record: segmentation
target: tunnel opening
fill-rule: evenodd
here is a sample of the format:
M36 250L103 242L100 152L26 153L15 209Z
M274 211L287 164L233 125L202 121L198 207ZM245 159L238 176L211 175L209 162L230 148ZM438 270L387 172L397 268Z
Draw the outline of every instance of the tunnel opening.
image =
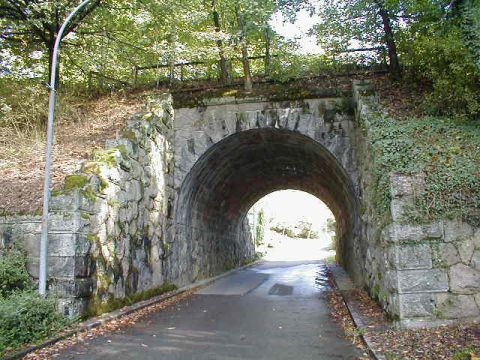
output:
M266 195L251 207L247 215L257 255L267 262L325 262L329 263L335 261L336 236L336 222L333 214L326 204L312 194L296 190L279 190Z
M216 274L240 265L253 259L255 250L246 214L251 207L264 196L274 191L289 189L304 191L316 196L330 208L337 221L337 261L349 270L355 271L359 269L358 260L353 256L355 244L360 233L360 223L358 213L358 201L352 181L337 159L326 147L309 137L292 130L272 128L258 128L235 133L214 144L198 159L185 178L178 194L175 212L175 240L173 244L171 260L178 264L176 278L181 278L187 283Z

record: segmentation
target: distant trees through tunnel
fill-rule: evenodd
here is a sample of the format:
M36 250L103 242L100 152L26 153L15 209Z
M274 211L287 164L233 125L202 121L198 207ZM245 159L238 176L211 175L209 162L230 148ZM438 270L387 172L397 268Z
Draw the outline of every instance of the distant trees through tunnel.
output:
M247 215L257 253L262 255L266 261L311 261L316 260L333 261L335 254L336 221L332 212L321 200L306 192L295 190L281 190L268 194L252 206Z

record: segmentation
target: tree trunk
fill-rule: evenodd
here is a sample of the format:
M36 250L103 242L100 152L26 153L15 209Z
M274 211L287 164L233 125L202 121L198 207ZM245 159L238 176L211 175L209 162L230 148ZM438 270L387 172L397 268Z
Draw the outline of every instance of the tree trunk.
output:
M248 49L246 39L246 34L245 23L242 15L238 6L236 6L236 14L239 28L240 32L240 41L242 56L242 62L244 73L244 87L246 91L252 91L252 80L250 68L250 64L248 56Z
M270 29L268 25L267 25L265 29L265 76L268 77L270 76L271 66L271 42Z
M175 23L172 28L169 53L168 63L169 67L169 83L172 85L175 79L175 66L176 56L175 51L177 39L177 31Z
M52 38L46 45L48 53L48 84L51 85L52 83L52 73L53 55L55 40L55 38ZM59 83L59 67L57 62L56 75L56 83L55 90L58 89Z
M389 62L389 67L391 78L398 81L401 77L401 70L396 47L393 31L391 25L391 21L387 11L384 6L384 5L378 2L379 9L379 13L381 17L383 25L385 35L384 37L388 52Z
M229 72L227 61L224 55L224 49L222 40L219 39L216 41L220 59L219 61L220 69L220 80L223 85L227 85L231 83L231 78ZM216 9L216 0L212 0L211 7L212 5L212 10L213 20L216 33L220 33L221 29L220 18L218 13Z

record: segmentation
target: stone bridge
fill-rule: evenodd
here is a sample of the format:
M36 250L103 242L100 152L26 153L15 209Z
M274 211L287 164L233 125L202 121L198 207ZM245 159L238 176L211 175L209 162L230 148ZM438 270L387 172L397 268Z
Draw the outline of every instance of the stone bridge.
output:
M366 288L402 326L432 325L478 318L480 313L480 230L459 221L443 221L427 224L410 224L402 222L403 209L414 206L414 195L422 191L423 174L409 175L391 174L391 211L383 224L374 219L371 165L375 158L369 149L368 132L369 117L377 104L371 84L355 82L351 94L298 100L273 101L266 98L228 98L208 99L193 107L174 109L169 94L149 102L147 111L135 116L117 139L107 141L105 150L95 152L91 160L83 164L81 172L66 177L64 190L53 192L49 238L50 290L61 298L61 307L66 314L98 313L126 301L159 292L169 283L180 287L252 261L255 251L246 214L254 203L267 194L280 189L299 189L315 195L329 206L337 220L337 258L358 285ZM0 220L1 246L19 242L31 254L30 269L34 277L38 273L39 216L9 216Z

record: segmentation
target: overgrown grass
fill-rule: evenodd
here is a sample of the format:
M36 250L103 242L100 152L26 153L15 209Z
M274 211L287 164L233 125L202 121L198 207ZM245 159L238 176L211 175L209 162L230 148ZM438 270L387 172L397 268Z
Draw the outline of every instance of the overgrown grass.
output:
M422 172L426 175L426 189L416 199L416 209L408 214L408 219L420 222L446 218L459 218L473 225L480 225L480 125L479 121L434 117L427 117L398 121L380 114L374 114L370 120L368 141L374 153L374 165L373 170L377 180L375 203L377 211L380 216L388 211L390 203L389 177L391 173L412 174Z

